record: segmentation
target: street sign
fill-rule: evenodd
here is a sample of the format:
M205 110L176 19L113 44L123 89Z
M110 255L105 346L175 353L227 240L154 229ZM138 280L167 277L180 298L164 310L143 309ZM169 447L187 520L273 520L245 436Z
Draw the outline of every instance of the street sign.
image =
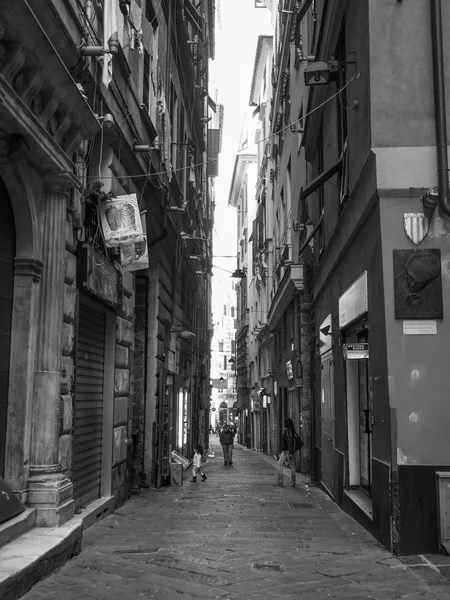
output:
M344 355L344 359L348 360L353 359L365 359L369 358L369 343L351 343L349 344L344 344L343 351Z

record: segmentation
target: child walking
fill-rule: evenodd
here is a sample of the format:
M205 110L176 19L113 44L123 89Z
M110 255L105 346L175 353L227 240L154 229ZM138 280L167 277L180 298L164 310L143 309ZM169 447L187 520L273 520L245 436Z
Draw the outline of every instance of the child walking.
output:
M207 478L206 474L203 473L201 469L201 464L203 453L203 447L199 444L194 447L193 468L191 482L197 482L197 474L201 474L202 481L205 481Z

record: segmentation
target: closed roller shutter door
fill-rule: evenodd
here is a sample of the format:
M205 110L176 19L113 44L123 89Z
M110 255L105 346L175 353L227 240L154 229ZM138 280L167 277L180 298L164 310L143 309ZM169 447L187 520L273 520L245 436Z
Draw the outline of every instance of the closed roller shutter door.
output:
M80 304L80 312L77 354L75 391L74 434L73 478L75 507L83 506L100 496L100 490L102 450L103 393L104 371L105 336L105 314Z

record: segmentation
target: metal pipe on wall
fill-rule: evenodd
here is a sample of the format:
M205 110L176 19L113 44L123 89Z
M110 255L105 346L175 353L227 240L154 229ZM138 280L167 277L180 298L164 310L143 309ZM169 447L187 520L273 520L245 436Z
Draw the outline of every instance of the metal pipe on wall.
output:
M450 216L449 182L448 177L448 159L447 136L445 92L444 66L443 47L442 24L442 11L441 0L430 0L432 56L435 116L436 145L437 159L437 168L439 191L439 201L441 209L446 215Z

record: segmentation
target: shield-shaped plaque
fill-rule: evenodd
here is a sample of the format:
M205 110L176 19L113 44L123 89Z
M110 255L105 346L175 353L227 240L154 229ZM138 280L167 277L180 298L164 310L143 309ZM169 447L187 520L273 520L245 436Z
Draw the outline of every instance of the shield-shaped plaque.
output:
M429 229L429 222L423 213L404 213L404 229L407 236L416 246L426 237Z

